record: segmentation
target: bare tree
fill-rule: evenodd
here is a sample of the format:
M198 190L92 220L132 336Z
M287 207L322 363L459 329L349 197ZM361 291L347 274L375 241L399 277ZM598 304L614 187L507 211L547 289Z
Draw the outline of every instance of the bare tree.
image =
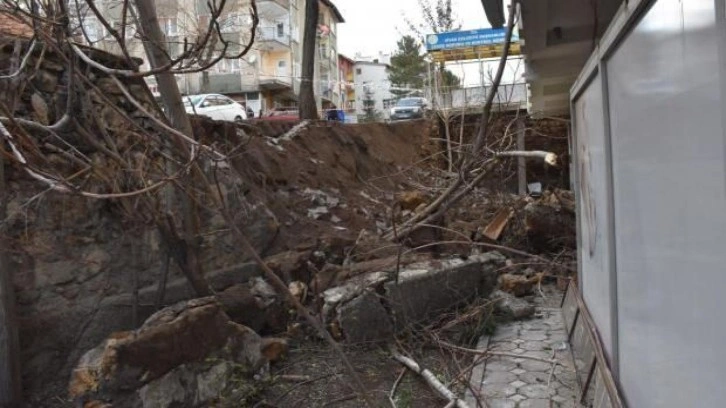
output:
M200 72L225 59L239 59L251 49L258 21L255 0L249 2L249 38L237 45L223 32L226 0L209 0L207 30L176 41L181 48L173 52L163 34L153 0L112 0L122 11L112 19L97 7L103 3L90 0L70 0L75 6L70 8L67 0L47 0L27 4L22 0L0 0L0 12L12 13L31 27L33 34L18 49L20 66L0 78L0 85L17 77L20 89L29 84L51 53L61 59L63 77L60 83L65 99L59 112L47 121L19 114L13 100L0 101L0 154L12 159L14 166L53 192L114 202L131 220L157 226L169 252L200 297L212 292L204 279L195 249L200 238L194 228L202 210L222 215L237 242L259 265L272 285L290 301L298 311L338 353L347 368L360 396L373 407L358 375L340 347L320 321L291 294L286 285L265 263L244 234L226 203L218 177L219 162L229 163L230 157L220 149L195 139L190 121L185 112L174 75ZM80 44L76 40L98 38L85 23L83 13L102 26L120 58ZM133 54L128 42L127 26L136 25L134 37L142 40L150 63L147 70ZM162 190L171 187L182 200L181 222L184 233L178 233L176 213ZM143 81L152 75L156 78L165 108L165 113L155 103ZM14 316L0 317L0 339L11 338ZM0 356L18 356L16 345L0 343ZM17 376L9 371L8 381L0 386L0 391L16 385ZM314 2L312 42L314 52L318 2ZM112 116L117 123L107 123L106 116ZM230 146L226 151L237 151L241 146ZM13 300L0 290L0 298ZM6 359L0 366L13 367ZM132 310L139 310L136 298ZM158 293L163 294L162 281Z
M11 272L5 255L7 224L4 162L9 158L13 165L52 191L95 199L114 200L131 219L141 222L156 222L173 236L176 228L164 214L160 192L166 186L175 186L196 168L196 160L201 157L219 158L219 153L195 140L174 77L175 73L199 72L224 59L239 58L251 48L257 23L255 3L250 8L251 21L249 41L234 51L235 44L221 36L220 21L225 0L208 2L210 19L205 32L184 40L182 51L173 56L167 49L150 0L117 0L120 10L112 19L99 8L102 3L89 0L26 1L22 0L1 0L0 13L13 19L22 28L15 34L29 37L10 39L15 51L10 65L0 75L0 141L0 260L0 406L21 400L20 359ZM185 256L175 258L199 296L212 293L204 279L191 242L196 238L191 227L195 218L192 210L182 215L185 233L178 241L172 243L175 247L186 246ZM51 54L61 63L63 74L54 89L45 89L46 94L58 93L61 98L51 100L33 93L35 116L19 115L20 95L31 89L34 78L42 76L41 67L48 63ZM147 102L154 99L130 91L130 84L142 84L143 77L157 76L169 119ZM90 27L84 19L89 19L102 26L120 54L120 59L79 44L97 35L100 26ZM133 26L149 50L151 69L144 71L130 49L128 32ZM108 92L98 87L100 77L108 87L117 88L151 124L147 127L129 115ZM177 189L184 201L190 202L196 188L191 183ZM51 117L46 110L58 99L57 110ZM114 124L107 123L109 117L119 121Z
M318 119L317 105L315 100L313 83L315 68L315 53L317 34L317 30L319 11L319 0L306 0L305 7L304 35L303 42L302 69L302 76L300 88L300 117L303 119Z
M513 0L510 8L503 50L494 80L488 92L472 148L464 151L455 170L459 176L437 198L422 210L403 222L401 226L395 227L384 236L388 239L405 238L412 232L426 225L433 225L444 216L447 211L482 182L501 157L517 155L507 152L490 150L483 152L489 128L491 109L500 84L509 54L513 29L519 10L519 4L518 0ZM539 155L546 160L552 163L552 156Z

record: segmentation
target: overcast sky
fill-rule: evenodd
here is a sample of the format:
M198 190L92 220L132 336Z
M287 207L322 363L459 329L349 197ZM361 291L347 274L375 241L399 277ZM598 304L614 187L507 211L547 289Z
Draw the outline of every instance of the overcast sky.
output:
M421 12L418 6L418 0L333 0L343 16L346 22L338 26L338 44L339 52L351 58L358 52L365 56L376 56L378 52L391 53L396 50L396 43L402 34L410 34L405 18L420 22L422 21ZM452 4L455 16L461 24L464 30L490 27L484 12L481 0L453 0ZM456 63L448 64L448 68L460 78L465 86L481 85L480 67L476 61L468 61L463 66ZM511 58L504 73L503 83L521 82L524 66L519 58ZM488 71L496 70L497 60L484 63L483 70ZM437 0L428 0L433 3Z
M358 52L367 55L376 55L379 51L390 52L395 51L396 43L402 33L410 33L404 19L406 17L421 22L421 14L417 0L333 0L334 4L338 7L346 22L339 25L338 42L340 52L347 56L352 57ZM453 0L452 3L456 17L460 20L463 29L472 29L489 27L480 0Z

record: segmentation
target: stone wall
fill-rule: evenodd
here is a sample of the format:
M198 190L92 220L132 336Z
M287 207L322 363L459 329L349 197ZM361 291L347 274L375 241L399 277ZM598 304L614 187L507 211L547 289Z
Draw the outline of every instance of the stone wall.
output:
M8 213L7 223L10 264L18 305L25 396L32 407L63 405L70 373L80 356L111 333L134 328L155 310L157 283L161 274L164 255L155 226L142 221L142 207L128 209L115 200L98 200L49 191L46 186L32 179L18 165L6 162ZM18 96L13 116L45 124L55 124L65 112L69 77L62 57L38 45L26 64L30 77ZM124 129L130 125L123 115L133 118L134 124L151 132L157 131L149 118L127 99L111 79L96 70L82 64L78 67L90 81L76 96L77 105L70 110L75 119L94 118L87 128L106 127L119 144L123 145ZM220 290L258 274L256 268L246 265L230 268L246 259L234 243L222 218L203 209L198 213L201 232L202 262L215 289ZM278 224L273 214L263 205L246 200L241 185L223 180L223 190L239 221L263 253L277 234ZM236 126L194 118L194 125L198 138L226 140L240 136ZM172 260L167 292L163 306L194 296ZM124 85L148 112L162 116L142 78L124 78ZM24 39L0 38L0 69L7 69L16 43L27 44ZM128 69L119 58L96 50L87 50L93 59L113 68ZM68 141L78 142L85 154L94 155L93 147L85 145L70 129L61 135ZM132 292L135 286L140 289L140 304L134 321ZM7 91L8 82L1 82L2 91ZM53 153L45 152L52 162Z

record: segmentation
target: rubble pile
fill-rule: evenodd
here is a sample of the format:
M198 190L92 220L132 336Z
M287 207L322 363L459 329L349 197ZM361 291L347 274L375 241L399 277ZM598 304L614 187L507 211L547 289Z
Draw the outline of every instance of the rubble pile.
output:
M497 305L502 314L519 319L530 312L521 302L546 275L565 274L575 245L574 200L557 176L544 184L549 187L540 197L520 197L509 193L509 174L496 173L448 212L439 225L426 227L399 244L381 237L433 201L455 176L442 170L430 155L438 149L431 136L435 126L425 120L386 124L344 125L324 122L232 124L194 117L195 138L230 155L214 167L218 190L237 224L269 266L287 284L293 296L316 313L336 338L349 344L383 343L410 326L424 323L444 312L482 297L501 298ZM255 375L261 375L286 347L284 342L260 337L269 335L293 337L308 334L284 297L273 289L231 233L226 219L209 207L198 212L200 260L215 297L190 300L196 297L183 274L173 266L165 276L166 251L152 222L129 223L117 200L89 200L79 196L49 193L17 167L8 166L8 230L23 349L23 375L31 403L45 404L64 394L71 371L70 396L88 406L100 407L112 400L118 406L210 406L222 395L238 403L254 391ZM55 123L64 109L67 77L63 65L50 54L43 57L32 86L21 95L14 115L43 123ZM84 106L90 128L108 132L123 114L138 120L138 126L152 132L155 128L112 80L89 69L91 82ZM144 83L129 79L124 84L146 111L161 115ZM529 267L530 254L559 261ZM93 56L112 67L116 61L106 54ZM12 49L0 46L0 61L5 61ZM92 145L82 145L86 154L96 154ZM123 139L123 128L108 135ZM76 141L71 131L62 136Z

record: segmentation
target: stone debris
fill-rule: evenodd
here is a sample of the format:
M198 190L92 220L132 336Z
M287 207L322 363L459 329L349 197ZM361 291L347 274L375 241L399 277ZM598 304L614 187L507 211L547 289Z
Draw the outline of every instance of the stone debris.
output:
M415 211L420 206L428 201L427 197L421 192L417 190L408 191L401 193L398 197L398 202L402 210Z
M490 295L490 298L495 301L495 312L500 315L508 319L512 319L516 320L520 319L527 318L533 315L535 311L535 307L524 299L518 298L509 293L505 292L501 290L497 290Z
M89 351L82 357L73 371L69 387L69 395L75 400L84 403L91 401L110 402L117 406L140 407L205 406L221 396L232 380L230 373L234 370L252 381L253 375L267 371L268 361L263 354L263 341L258 334L249 328L232 322L223 311L222 306L215 298L200 298L171 306L153 314L137 331L119 333L111 336L97 347Z
M509 274L502 274L499 278L499 286L502 291L507 292L519 297L532 294L536 285L542 280L542 274L535 274L532 276L528 276Z

